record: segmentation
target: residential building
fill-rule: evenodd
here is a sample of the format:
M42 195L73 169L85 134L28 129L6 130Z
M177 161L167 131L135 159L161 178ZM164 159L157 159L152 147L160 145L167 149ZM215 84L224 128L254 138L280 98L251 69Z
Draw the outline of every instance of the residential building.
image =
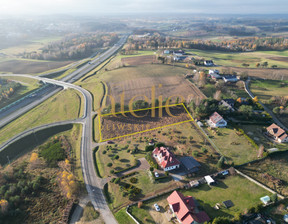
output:
M223 79L225 83L230 82L238 82L239 80L236 75L227 75L223 76Z
M153 150L153 155L159 165L164 171L168 171L176 169L180 167L180 161L176 159L175 155L168 149L165 147L158 147Z
M227 126L227 122L225 121L223 117L216 112L215 112L209 117L208 124L209 126L213 128L216 128L221 127L219 128L225 127Z
M283 143L288 142L288 136L285 131L286 130L284 130L274 123L271 125L266 129L269 136L270 136L276 141L280 143Z
M194 198L190 196L185 197L183 194L177 191L174 191L167 199L167 200L169 204L170 208L175 215L179 223L184 224L198 224L206 222L208 222L210 219L206 212L204 211L200 211L198 208L198 203L195 198Z
M214 64L213 60L204 60L204 65L207 66L214 66Z

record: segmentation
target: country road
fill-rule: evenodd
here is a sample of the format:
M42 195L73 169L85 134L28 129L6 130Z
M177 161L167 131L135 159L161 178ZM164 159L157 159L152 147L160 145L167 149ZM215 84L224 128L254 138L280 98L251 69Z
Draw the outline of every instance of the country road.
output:
M83 127L81 142L81 166L84 180L88 194L93 205L101 214L106 224L116 224L117 222L109 208L102 190L101 179L96 174L93 158L93 147L99 144L93 142L92 131L93 126L92 123L92 115L96 113L93 112L93 99L90 93L91 92L71 83L82 77L90 71L109 58L121 48L128 38L128 35L124 35L119 42L103 54L92 61L93 65L89 64L82 67L76 71L65 77L61 80L55 80L39 76L35 76L24 74L14 74L0 75L0 76L19 76L34 79L36 79L45 83L56 85L62 88L71 88L81 93L84 98L84 113L82 117L73 121L63 121L63 123L82 123ZM14 116L4 117L5 122L0 119L0 122L8 123L12 120L23 114L25 110L28 111L45 100L35 102L36 100L32 104L32 106L28 105L28 107L20 111L16 111ZM31 132L32 129L23 132L13 137L1 146L1 149ZM62 122L58 122L53 124L46 124L46 127L57 125ZM45 127L45 125L34 128L39 130ZM49 93L49 97L56 93Z

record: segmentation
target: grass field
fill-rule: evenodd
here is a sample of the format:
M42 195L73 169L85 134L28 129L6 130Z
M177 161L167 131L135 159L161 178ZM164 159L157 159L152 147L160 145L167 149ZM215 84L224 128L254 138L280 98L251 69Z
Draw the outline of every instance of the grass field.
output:
M0 108L2 108L11 103L18 100L19 99L26 95L27 95L38 88L39 88L38 81L36 80L28 79L30 78L17 77L5 76L7 77L2 77L0 78L12 80L17 82L21 83L22 86L8 99L0 103Z
M0 131L0 143L2 143L18 133L31 128L41 125L49 123L54 122L73 119L77 118L81 116L83 112L82 103L83 100L79 93L74 90L67 89L61 92L50 98L41 104L31 110L17 119L13 121L4 127Z
M204 57L204 58L213 60L216 65L226 66L239 67L243 67L242 64L245 63L250 64L251 69L252 68L256 68L256 64L259 63L268 62L268 68L272 65L277 65L279 69L280 68L288 68L288 62L286 56L287 58L287 52L275 51L271 51L265 52L267 51L245 52L239 52L241 53L235 52L231 53L216 51L193 50L188 50L187 52L191 53L199 57Z
M284 81L274 80L252 80L250 86L251 91L252 91L255 96L258 96L259 100L263 101L264 103L268 101L273 96L284 96L288 97L288 81L282 80Z
M208 186L207 184L201 185L199 187L188 190L180 190L186 196L191 196L196 198L200 205L208 215L212 219L216 217L223 216L228 217L232 219L237 213L243 212L253 206L260 204L260 197L267 195L271 195L270 193L251 182L244 178L239 176L232 176L220 181L219 181L217 185L212 187ZM166 195L143 203L143 208L139 209L135 206L133 206L132 213L138 220L143 220L143 217L149 217L151 214L156 222L155 218L159 218L163 215L166 210L168 204L167 199L168 195ZM234 206L228 209L223 206L222 202L227 200L231 200L233 202ZM153 204L156 203L160 206L161 211L157 213L153 211L155 210ZM221 209L217 210L213 208L216 203L222 204ZM161 223L170 223L163 218ZM146 224L150 222L142 222ZM153 215L156 213L157 215L158 216Z
M122 209L115 213L114 215L116 219L119 224L135 224L135 223L126 212L126 208L122 208Z
M269 101L271 98L276 96L280 97L282 96L288 98L288 81L284 80L283 81L275 80L252 80L250 87L251 90L255 96L258 96L258 99L272 110L273 110L273 108L278 106L279 107L280 105L271 104ZM277 115L278 117L284 124L288 125L288 116L287 112L282 114Z
M246 165L242 167L240 167L240 170L246 174L256 179L274 190L283 195L288 196L288 161L288 151L284 151L286 152L280 152L274 153L270 155L265 159L258 162ZM282 183L282 184L278 185L273 182L273 178L281 179ZM268 174L270 176L268 176L264 174Z
M237 135L235 130L231 127L228 126L227 128L221 128L217 129L217 133L210 131L212 130L205 129L209 134L212 138L212 140L220 150L223 155L229 160L234 162L235 165L239 165L244 163L250 161L257 159L258 149L257 149L242 135Z

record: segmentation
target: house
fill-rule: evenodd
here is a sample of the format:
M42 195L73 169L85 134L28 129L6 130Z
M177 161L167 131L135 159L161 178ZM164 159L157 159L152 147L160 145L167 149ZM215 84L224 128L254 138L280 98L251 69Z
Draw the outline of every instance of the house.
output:
M209 176L205 176L204 178L207 183L207 184L211 186L211 185L215 185L216 183L211 176L207 175Z
M236 75L227 75L223 76L223 79L225 83L230 82L238 82L239 80Z
M280 143L283 143L288 142L288 136L285 131L286 130L284 130L274 123L271 125L266 129L269 136L270 136L276 141Z
M234 99L224 99L220 101L219 104L220 105L225 107L229 109L228 110L231 112L234 112L235 111L234 106L235 102Z
M222 76L216 73L212 73L214 74L210 74L211 79L215 80L216 81L218 79L222 79Z
M152 154L161 168L165 171L173 170L179 168L180 166L180 161L176 159L175 155L168 149L165 147L158 147L154 149Z
M214 66L214 64L213 60L204 60L204 65L207 66Z
M208 125L213 128L224 127L228 126L227 125L227 123L223 118L223 117L216 112L214 112L210 117L208 121Z
M185 60L187 56L180 56L175 54L174 58L173 56L174 61L184 61Z
M195 198L194 198L190 196L185 197L183 194L177 191L174 191L167 199L169 206L173 213L176 217L179 223L186 224L196 224L201 223L208 222L210 219L206 212L204 211L200 211L198 208L198 203Z
M220 74L219 70L209 70L209 75L213 74L217 74L220 75Z

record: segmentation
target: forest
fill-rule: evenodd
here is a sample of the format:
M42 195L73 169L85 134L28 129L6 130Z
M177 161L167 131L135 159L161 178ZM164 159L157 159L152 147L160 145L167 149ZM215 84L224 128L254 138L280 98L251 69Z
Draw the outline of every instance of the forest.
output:
M19 55L20 57L28 59L47 60L75 60L82 59L86 57L89 57L101 48L109 47L116 43L119 39L118 35L113 33L83 33L79 34L70 34L65 36L62 40L58 41L51 42L46 45L38 51L28 52L24 52Z
M152 36L148 36L141 38L130 38L128 41L128 48L131 50L154 49L163 48L183 48L190 49L211 50L215 50L229 52L243 52L250 51L273 50L284 50L288 49L288 39L283 37L256 37L236 38L229 40L224 40L217 42L209 40L202 39L184 40L178 40L170 37L166 37L158 35L154 35Z

